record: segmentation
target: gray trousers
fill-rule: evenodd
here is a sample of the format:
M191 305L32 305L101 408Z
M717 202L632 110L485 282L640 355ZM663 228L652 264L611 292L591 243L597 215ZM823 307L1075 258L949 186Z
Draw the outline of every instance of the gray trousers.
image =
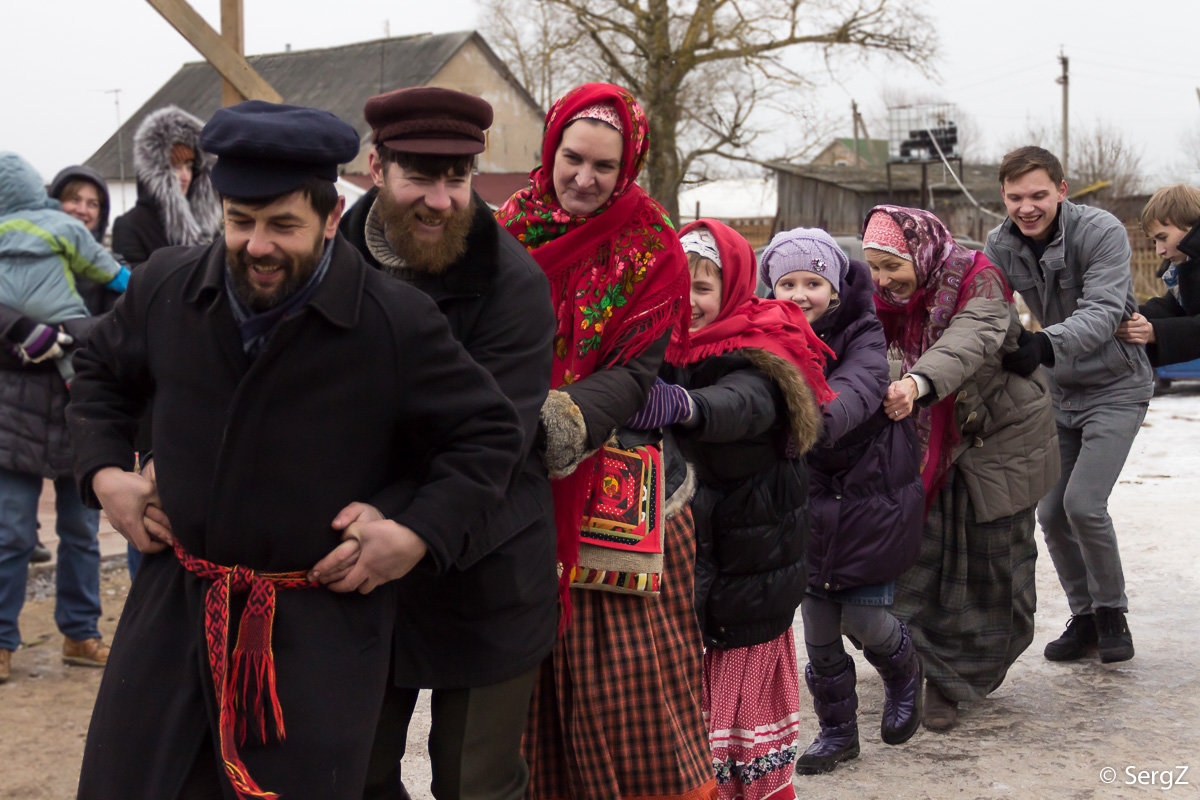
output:
M1116 533L1108 509L1108 500L1147 411L1148 403L1124 403L1103 405L1083 411L1055 409L1062 469L1059 481L1037 506L1038 518L1044 532L1046 543L1072 614L1088 614L1098 607L1127 609L1125 586Z
M512 678L490 686L456 689L434 689L431 694L431 727L428 746L432 770L432 793L437 800L519 800L525 792L530 772L519 748L539 667L535 667ZM401 781L400 763L405 751L408 728L420 691L389 686L384 701L369 764L365 800L406 800L409 796Z

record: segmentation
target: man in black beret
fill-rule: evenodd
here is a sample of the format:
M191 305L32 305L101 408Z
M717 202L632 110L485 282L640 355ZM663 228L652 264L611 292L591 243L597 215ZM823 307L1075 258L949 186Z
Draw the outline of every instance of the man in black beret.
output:
M432 689L433 724L429 743L435 796L441 800L464 797L494 800L522 797L529 774L519 748L537 667L553 646L557 620L555 539L549 481L534 448L540 408L548 392L555 322L546 277L524 248L495 221L485 202L471 190L476 157L484 151L493 110L484 99L448 89L421 87L394 91L368 99L364 116L374 130L374 149L368 157L375 187L347 214L340 229L376 268L422 290L437 302L455 335L475 361L491 373L519 413L525 437L519 466L502 502L491 509L485 522L464 531L468 545L451 568L439 574L419 568L399 583L393 681L385 701L368 780L367 798L405 798L398 769L419 688Z
M202 131L201 146L220 157L211 177L223 199L225 235L209 247L160 249L138 270L123 298L79 356L69 413L81 486L89 502L102 504L114 526L146 555L130 593L93 714L80 779L79 798L310 798L359 800L389 669L396 580L421 562L431 571L448 570L469 544L463 532L506 491L523 438L513 409L492 380L456 343L436 306L425 295L370 268L336 232L344 201L334 187L338 164L355 156L359 139L352 128L325 111L250 101L218 112ZM151 406L155 449L149 468L135 472L132 437L140 411ZM334 547L340 556L338 568L312 569Z

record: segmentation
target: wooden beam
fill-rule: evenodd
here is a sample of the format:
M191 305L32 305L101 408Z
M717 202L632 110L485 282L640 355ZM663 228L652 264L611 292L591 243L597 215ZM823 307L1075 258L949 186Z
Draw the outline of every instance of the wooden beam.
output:
M245 98L281 103L283 98L246 61L243 56L234 50L190 5L186 0L145 0L157 11L204 56L207 61Z
M244 56L244 25L242 0L221 0L221 35L225 42L239 55ZM226 79L222 79L222 105L231 106L248 99L231 83Z

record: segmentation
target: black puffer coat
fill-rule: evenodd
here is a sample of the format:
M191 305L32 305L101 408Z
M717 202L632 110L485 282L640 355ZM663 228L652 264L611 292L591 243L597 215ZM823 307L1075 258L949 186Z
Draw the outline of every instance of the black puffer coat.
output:
M826 362L826 380L838 396L825 407L822 441L807 454L811 482L812 528L808 551L810 584L827 592L889 581L899 576L916 559L924 517L924 496L916 431L911 417L898 423L887 418L882 409L882 401L890 380L883 327L875 314L870 274L865 263L853 261L842 287L841 304L813 323L814 330L838 356Z
M745 348L682 367L664 366L660 374L663 380L687 387L696 405L698 424L693 428L673 427L676 442L695 469L698 485L692 504L697 536L695 603L706 646L730 650L774 640L790 626L807 584L805 553L809 523L809 488L805 461L784 455L789 435L800 454L813 445L820 427L820 416L810 390L793 364L758 348Z

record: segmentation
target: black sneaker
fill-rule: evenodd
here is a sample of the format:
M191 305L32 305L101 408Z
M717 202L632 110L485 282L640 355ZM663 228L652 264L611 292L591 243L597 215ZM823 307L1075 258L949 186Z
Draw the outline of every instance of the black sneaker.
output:
M30 563L36 564L47 563L52 559L52 554L45 546L38 542L33 549L30 559Z
M1134 648L1130 631L1124 613L1118 608L1099 607L1094 610L1098 637L1098 648L1101 662L1108 663L1130 660L1134 655Z
M1057 639L1047 644L1044 651L1045 659L1052 661L1068 661L1077 660L1096 651L1098 640L1096 616L1092 614L1072 615L1063 634Z

